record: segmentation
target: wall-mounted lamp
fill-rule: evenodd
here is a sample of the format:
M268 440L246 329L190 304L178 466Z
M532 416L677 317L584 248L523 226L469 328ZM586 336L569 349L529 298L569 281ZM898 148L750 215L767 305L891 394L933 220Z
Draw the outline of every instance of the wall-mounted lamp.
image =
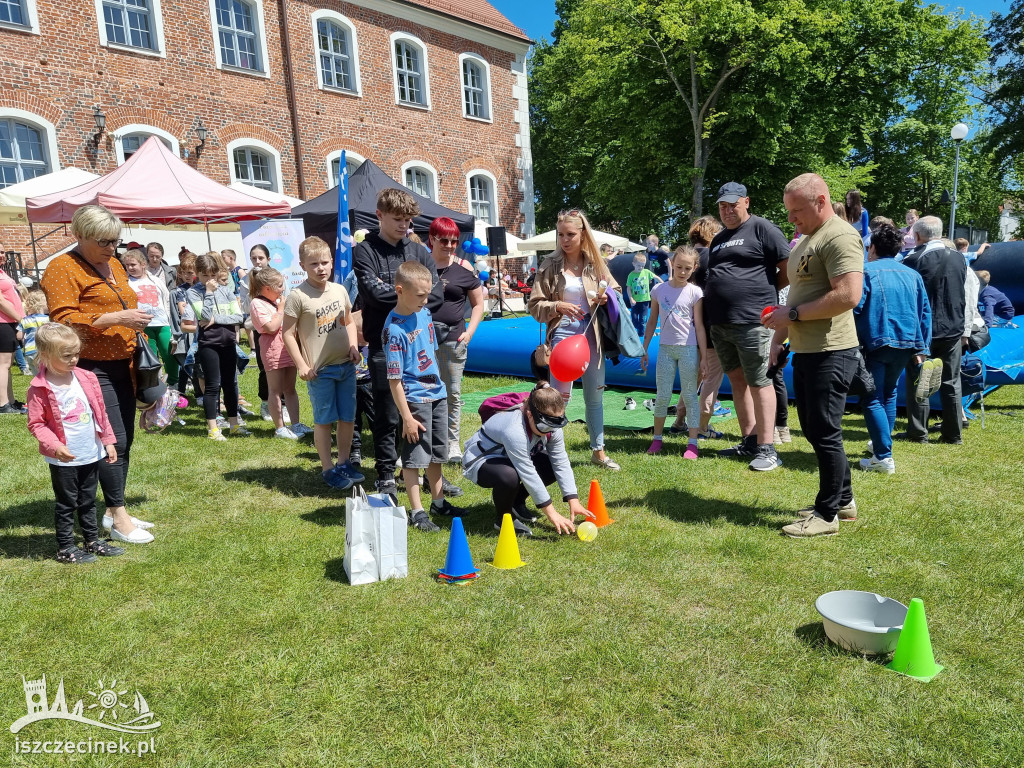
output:
M207 136L207 130L203 125L201 119L199 119L198 124L195 130L195 134L199 140L199 144L195 148L195 154L197 161L201 155L205 145Z
M106 116L101 110L99 106L96 106L93 114L96 128L96 132L93 139L94 146L97 147L105 134Z

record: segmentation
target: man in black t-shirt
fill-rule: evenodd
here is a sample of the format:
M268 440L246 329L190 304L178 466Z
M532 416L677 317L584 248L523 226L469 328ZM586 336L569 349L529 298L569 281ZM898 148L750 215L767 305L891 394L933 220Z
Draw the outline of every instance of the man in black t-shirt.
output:
M745 185L731 182L720 187L718 197L719 217L725 228L712 239L707 269L707 283L703 305L715 348L730 382L743 440L738 446L722 451L718 455L750 458L750 469L768 472L782 465L773 443L776 404L773 383L767 376L772 334L760 324L761 311L767 306L777 304L778 290L788 284L786 269L790 249L780 228L767 220L749 213L749 199Z

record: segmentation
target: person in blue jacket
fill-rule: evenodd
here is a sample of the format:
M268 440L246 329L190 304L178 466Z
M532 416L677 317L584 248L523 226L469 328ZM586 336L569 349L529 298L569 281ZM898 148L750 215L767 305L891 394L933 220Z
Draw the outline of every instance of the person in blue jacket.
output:
M861 300L854 312L858 338L865 353L865 363L875 382L875 392L863 399L865 421L871 439L872 457L860 460L860 469L891 474L895 472L895 464L892 454L892 432L895 420L897 388L900 375L913 357L919 366L929 354L932 331L931 308L922 277L918 272L894 260L903 243L902 235L892 224L884 223L873 232L864 273L864 286Z
M846 220L856 229L863 239L868 237L871 233L869 225L870 220L869 213L862 203L861 194L859 190L854 189L847 192L845 199L845 206Z

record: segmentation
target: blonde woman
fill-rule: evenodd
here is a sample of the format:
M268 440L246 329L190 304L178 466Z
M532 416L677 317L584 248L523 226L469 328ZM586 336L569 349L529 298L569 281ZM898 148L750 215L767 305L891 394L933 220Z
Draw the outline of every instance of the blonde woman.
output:
M547 324L547 343L552 346L569 336L586 333L591 353L590 364L582 378L588 431L592 450L592 464L619 471L620 466L606 455L604 448L603 397L605 386L605 372L597 318L591 326L592 315L598 305L607 303L608 297L598 284L606 280L608 289L620 289L600 254L589 223L584 213L578 209L560 212L556 224L556 250L541 264L529 301L530 314L539 322ZM572 383L553 380L552 385L561 392L566 403L570 398Z

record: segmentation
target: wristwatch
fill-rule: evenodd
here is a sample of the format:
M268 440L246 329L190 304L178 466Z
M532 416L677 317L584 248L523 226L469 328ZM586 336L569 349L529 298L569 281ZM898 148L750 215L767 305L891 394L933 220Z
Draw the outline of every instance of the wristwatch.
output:
M799 312L798 307L794 306L795 307L790 308L788 315L791 322L795 322L799 321Z

